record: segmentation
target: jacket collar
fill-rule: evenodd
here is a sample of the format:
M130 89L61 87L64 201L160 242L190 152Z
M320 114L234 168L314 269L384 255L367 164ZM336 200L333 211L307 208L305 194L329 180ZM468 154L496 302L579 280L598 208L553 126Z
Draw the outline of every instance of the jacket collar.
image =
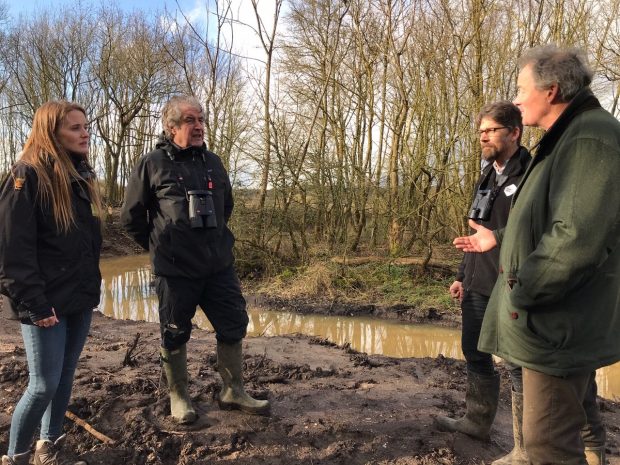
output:
M156 145L156 149L163 149L170 159L174 161L178 158L183 158L188 156L197 155L204 158L207 152L206 146L205 142L201 147L196 147L192 146L184 148L181 148L169 139L162 133L159 137Z
M550 128L545 133L539 142L534 148L537 149L537 154L547 152L554 147L556 143L574 118L584 112L598 108L602 108L599 102L588 86L579 92L571 101L567 107Z
M528 150L524 147L520 146L517 151L507 162L502 174L508 177L515 176L523 173L527 167L530 157Z
M69 156L76 170L83 180L95 179L95 174L93 170L88 163L86 159L83 155L73 153L69 153ZM80 181L78 180L73 180L73 182Z
M507 178L519 175L525 172L531 157L528 150L524 146L519 146L517 150L510 159L508 159L501 175ZM495 170L493 163L490 163L483 168L483 176L485 177Z
M572 100L564 111L553 124L545 133L538 143L532 149L533 154L535 150L535 155L520 183L512 201L512 206L516 201L522 188L533 169L535 165L545 158L547 154L551 153L557 142L563 134L571 122L580 114L597 108L601 108L599 101L593 94L589 87L580 91Z

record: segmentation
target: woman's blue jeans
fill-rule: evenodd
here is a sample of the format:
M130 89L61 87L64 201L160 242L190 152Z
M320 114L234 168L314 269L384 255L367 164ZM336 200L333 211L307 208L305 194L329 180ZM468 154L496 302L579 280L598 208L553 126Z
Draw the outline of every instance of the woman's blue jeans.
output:
M40 438L53 441L61 437L65 414L70 400L74 375L78 360L88 335L92 318L91 310L59 318L60 322L52 327L44 328L27 324L21 324L22 335L26 352L29 371L29 382L26 390L17 405L12 417L8 454L10 456L29 451L37 428L40 424Z

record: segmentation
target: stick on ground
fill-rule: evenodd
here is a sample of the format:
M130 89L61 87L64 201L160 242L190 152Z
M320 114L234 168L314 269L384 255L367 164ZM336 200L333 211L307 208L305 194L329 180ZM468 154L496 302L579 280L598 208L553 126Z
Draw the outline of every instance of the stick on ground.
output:
M89 424L85 421L69 411L66 411L65 416L84 429L96 438L105 443L111 445L115 444L115 441L102 433L101 433L95 429Z

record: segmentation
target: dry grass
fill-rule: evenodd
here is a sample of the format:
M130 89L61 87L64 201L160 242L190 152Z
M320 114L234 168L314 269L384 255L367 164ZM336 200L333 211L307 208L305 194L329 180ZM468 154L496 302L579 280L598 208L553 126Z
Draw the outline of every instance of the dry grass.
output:
M335 291L333 284L336 274L333 268L324 263L315 263L302 270L300 269L294 270L288 269L269 282L265 285L271 293L287 299L318 296L322 296L329 299L334 297Z
M447 291L453 280L453 274L450 267L446 265L429 272L421 271L418 260L405 260L397 262L379 257L364 257L343 263L339 260L329 260L314 263L306 267L288 268L274 278L263 282L257 293L287 299L312 299L316 301L336 301L362 304L392 305L403 304L453 311L453 305Z

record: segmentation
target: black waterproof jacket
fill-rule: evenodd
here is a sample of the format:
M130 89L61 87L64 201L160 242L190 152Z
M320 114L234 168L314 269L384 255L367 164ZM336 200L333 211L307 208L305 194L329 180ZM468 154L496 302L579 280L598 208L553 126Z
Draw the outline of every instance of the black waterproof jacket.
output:
M130 235L145 249L149 251L155 275L169 277L204 278L232 265L234 238L227 224L233 209L232 189L228 175L219 157L202 146L181 149L169 141L162 138L155 150L143 156L136 165L129 179L121 214L121 222ZM189 219L189 202L187 192L193 190L211 190L214 204L217 228L192 228Z
M20 319L24 322L32 322L52 316L52 306L58 317L85 311L91 311L99 304L101 281L99 262L101 243L100 221L93 215L87 188L84 181L72 181L72 199L75 223L66 234L56 228L51 205L43 204L38 193L38 180L34 169L18 161L0 187L0 292L11 299L14 314L8 316ZM85 177L93 175L78 157L73 160L79 173Z
M495 248L487 252L481 253L465 253L457 274L456 280L462 282L464 290L476 292L485 296L490 296L498 274L499 248ZM524 147L520 147L517 153L509 159L503 172L507 179L504 181L492 206L491 214L488 221L476 220L476 222L492 230L496 230L502 228L506 225L513 196L520 181L531 159L529 152ZM474 190L474 197L482 182L487 181L486 187L491 187L497 182L496 173L492 163L484 168Z

